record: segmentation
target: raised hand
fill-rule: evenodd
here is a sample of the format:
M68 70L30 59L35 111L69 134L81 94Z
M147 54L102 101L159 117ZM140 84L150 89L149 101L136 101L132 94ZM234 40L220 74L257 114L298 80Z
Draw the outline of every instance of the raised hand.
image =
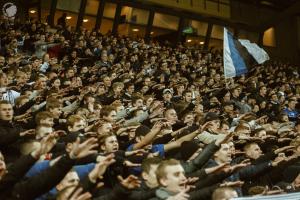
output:
M151 130L155 132L159 132L164 125L164 123L160 121L159 121L157 122L153 125L153 126Z
M248 159L246 160L245 160L242 162L238 164L234 165L233 164L230 168L231 172L234 172L239 170L250 165L251 164L249 159Z
M127 160L126 161L125 160L123 164L127 167L139 167L142 165L138 163L133 163Z
M81 187L77 189L75 190L77 191L73 192L73 194L67 199L70 200L87 200L91 199L92 195L88 192L86 192L82 194L83 189Z
M22 137L28 135L34 135L36 133L35 130L36 129L31 129L21 132L20 133L21 138Z
M72 148L69 154L70 158L73 159L77 159L85 157L89 155L97 153L97 150L93 150L94 148L98 146L96 138L91 138L87 140L80 144L80 140L78 137L75 143L74 143Z
M230 134L226 134L225 137L222 137L216 140L215 144L216 146L220 146L221 144L229 142L230 138L231 139L233 135L233 133L228 133Z
M284 152L288 150L293 149L296 147L294 146L287 146L280 148L274 151L275 154L278 154Z
M38 159L40 156L45 154L49 152L53 147L56 143L56 136L58 136L54 133L51 133L49 134L41 140L40 145L40 147L34 151L33 151L31 155L35 158Z
M140 187L141 181L138 179L139 178L133 175L128 176L126 179L125 178L124 180L122 176L118 176L118 178L120 182L121 185L130 190Z
M63 136L67 135L66 131L62 130L59 130L52 132L58 136Z
M225 182L219 185L222 187L243 187L241 186L245 183L242 181L237 181L233 182Z
M115 162L114 155L115 154L110 154L107 156L103 158L100 162L96 164L95 168L88 174L89 178L92 182L96 182L97 179L102 177L108 167Z
M223 163L214 167L206 168L205 171L207 174L216 173L223 171L224 171L225 168L229 168L230 167L230 163Z
M212 126L212 122L210 121L209 121L205 123L204 124L199 126L198 131L200 133L201 133L206 130L211 126Z
M264 195L270 195L281 194L285 193L283 190L279 188L274 190L270 190L268 186L266 186L264 191L259 195L257 196Z
M190 190L188 188L184 190L179 193L178 194L167 198L166 200L188 200L189 198L189 194L186 193Z
M277 157L272 161L271 160L271 165L274 167L278 166L280 164L285 161L286 161L286 157L279 156Z
M292 139L290 138L279 138L278 141L279 143L288 141L292 141Z
M125 152L125 156L138 155L142 155L148 152L149 151L147 151L144 149L136 149L138 150L131 151L127 151Z

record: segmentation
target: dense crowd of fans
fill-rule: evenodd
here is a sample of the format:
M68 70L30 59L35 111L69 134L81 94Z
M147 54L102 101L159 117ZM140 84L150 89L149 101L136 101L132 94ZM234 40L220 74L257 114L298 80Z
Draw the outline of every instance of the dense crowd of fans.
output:
M21 23L16 19L14 23L1 19L0 86L1 94L0 111L0 199L58 199L83 200L87 199L132 200L164 199L169 200L203 199L221 200L241 196L248 196L300 192L300 137L299 100L300 88L299 69L291 65L273 62L253 67L246 75L232 79L225 79L223 75L223 61L221 52L204 52L200 49L178 45L165 45L152 41L145 43L143 39L134 39L85 30L73 31L61 18L56 30L44 24L36 22Z

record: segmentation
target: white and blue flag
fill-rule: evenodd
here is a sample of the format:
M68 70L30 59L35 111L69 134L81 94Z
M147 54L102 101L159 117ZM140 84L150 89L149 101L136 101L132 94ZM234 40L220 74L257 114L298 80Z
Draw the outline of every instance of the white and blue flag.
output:
M224 29L223 52L224 66L224 70L225 78L230 78L238 76L247 73L250 67L256 64L261 64L270 59L267 53L255 43L251 43L249 40L245 40L239 39L234 38L233 34L229 32L225 27Z

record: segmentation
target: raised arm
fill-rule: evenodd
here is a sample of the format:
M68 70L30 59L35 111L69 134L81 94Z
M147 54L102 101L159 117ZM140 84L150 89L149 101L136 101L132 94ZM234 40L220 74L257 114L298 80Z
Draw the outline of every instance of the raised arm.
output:
M162 122L159 122L155 123L150 132L139 142L133 145L133 149L131 150L136 150L142 148L147 145L151 143L155 137L160 131L163 125L163 123Z

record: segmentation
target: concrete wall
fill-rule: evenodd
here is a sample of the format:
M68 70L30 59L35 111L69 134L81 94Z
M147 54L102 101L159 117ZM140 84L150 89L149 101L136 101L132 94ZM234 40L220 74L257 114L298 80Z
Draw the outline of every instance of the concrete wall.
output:
M265 39L270 39L275 41L268 41L269 44L275 44L275 47L263 46L269 53L272 58L291 62L300 65L299 42L300 44L300 27L299 29L300 24L299 19L297 21L297 17L293 16L293 17L284 18L283 20L278 21L274 28L275 32L274 36L276 37L265 35ZM231 19L236 22L256 26L260 26L265 23L271 20L279 11L275 11L265 7L259 7L255 5L247 4L241 2L236 0L231 0Z
M280 21L274 26L275 30L276 40L276 47L272 48L270 47L267 49L269 53L270 51L271 56L276 57L282 60L289 61L300 66L300 61L299 48L297 43L298 39L297 35L299 35L297 28L297 22L296 17L290 17Z

